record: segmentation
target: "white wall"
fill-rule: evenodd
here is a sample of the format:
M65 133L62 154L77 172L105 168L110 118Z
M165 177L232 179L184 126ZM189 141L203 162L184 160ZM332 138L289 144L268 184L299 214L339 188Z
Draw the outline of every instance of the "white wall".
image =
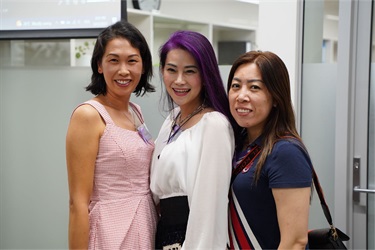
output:
M292 100L296 110L298 107L298 100L297 98L299 89L298 82L300 62L299 60L300 54L300 25L302 22L299 18L299 7L300 9L301 0L261 0L259 6L259 23L257 35L258 39L258 49L264 51L270 51L275 53L283 60L287 67L290 75Z

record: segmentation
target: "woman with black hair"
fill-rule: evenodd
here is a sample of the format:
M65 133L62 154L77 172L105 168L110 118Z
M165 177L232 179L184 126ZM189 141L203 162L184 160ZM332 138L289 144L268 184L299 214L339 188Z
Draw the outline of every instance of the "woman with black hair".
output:
M66 139L66 153L70 200L69 235L69 249L153 249L157 217L149 186L149 171L152 153L154 149L154 143L145 125L140 107L130 101L131 94L142 95L147 92L153 92L154 88L149 82L152 75L151 55L146 41L137 28L125 21L120 21L105 29L97 38L91 62L92 72L91 83L86 89L96 96L92 99L81 104L75 109L71 117Z

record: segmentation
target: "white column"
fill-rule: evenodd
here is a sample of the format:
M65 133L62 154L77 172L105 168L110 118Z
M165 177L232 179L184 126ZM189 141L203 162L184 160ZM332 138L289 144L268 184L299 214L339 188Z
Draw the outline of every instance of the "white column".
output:
M295 107L297 108L298 92L298 86L300 62L299 61L300 56L299 55L301 43L300 40L300 26L302 23L299 19L300 4L302 4L302 0L260 0L259 7L259 18L258 35L258 49L264 51L270 51L278 55L283 60L287 67L290 75L292 100Z

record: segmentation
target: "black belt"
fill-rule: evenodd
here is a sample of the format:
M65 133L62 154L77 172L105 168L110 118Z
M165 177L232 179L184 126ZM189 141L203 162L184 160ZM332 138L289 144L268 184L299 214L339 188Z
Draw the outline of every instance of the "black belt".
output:
M189 213L189 208L187 196L175 196L177 197L173 197L162 199L160 201L160 215L161 213L160 221L163 225L168 226L178 225L182 224L186 224L188 219Z

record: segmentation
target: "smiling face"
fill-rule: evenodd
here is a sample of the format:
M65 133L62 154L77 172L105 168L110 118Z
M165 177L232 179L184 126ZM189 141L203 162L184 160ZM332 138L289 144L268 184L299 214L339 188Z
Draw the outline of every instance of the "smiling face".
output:
M129 98L131 94L135 89L139 82L142 74L143 68L142 59L139 50L131 45L129 41L123 38L115 38L108 42L101 62L98 66L98 72L104 75L107 88L107 94L114 96L125 96Z
M252 63L247 63L238 67L234 74L228 94L231 113L238 124L242 127L247 128L250 143L257 138L263 131L267 118L271 111L273 103L272 97L266 86L263 82L260 71L257 65Z
M163 79L166 89L168 93L176 104L180 106L182 112L190 113L191 112L202 103L200 95L202 88L201 74L200 73L196 62L192 55L188 52L184 50L180 49L173 49L168 52L164 68L162 70Z

